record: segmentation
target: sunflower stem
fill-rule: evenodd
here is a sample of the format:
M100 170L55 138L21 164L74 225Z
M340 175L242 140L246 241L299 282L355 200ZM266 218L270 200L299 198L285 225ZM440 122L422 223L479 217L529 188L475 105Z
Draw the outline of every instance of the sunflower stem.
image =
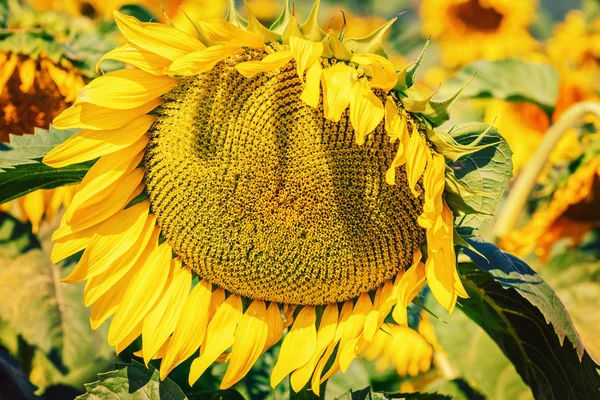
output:
M538 147L529 163L526 166L516 180L504 205L497 218L494 234L496 240L500 239L513 230L516 226L522 213L531 192L535 186L539 175L546 164L548 158L552 151L563 136L570 128L581 122L586 114L594 114L600 117L600 103L590 102L583 102L572 106L562 115L560 119L547 130L541 143Z

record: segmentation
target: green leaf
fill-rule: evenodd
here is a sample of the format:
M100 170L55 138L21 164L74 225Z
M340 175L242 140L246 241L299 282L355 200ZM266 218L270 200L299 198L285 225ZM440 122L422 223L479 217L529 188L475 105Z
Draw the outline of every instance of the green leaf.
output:
M132 360L131 364L118 365L116 370L104 373L98 374L99 381L85 385L87 393L76 398L80 400L110 399L133 400L157 400L161 399L178 400L188 399L183 392L174 382L167 378L163 381L160 380L158 370L151 366L147 368L142 364Z
M39 241L30 231L29 226L3 213L0 216L0 282L0 298L4 299L0 312L0 318L7 323L11 330L20 335L30 345L36 347L33 362L35 374L31 379L42 389L51 385L62 384L79 386L93 378L98 371L107 367L114 359L114 349L107 344L108 324L93 332L89 324L89 311L82 302L84 284L68 284L59 282L60 275L67 276L69 270L50 263L40 247Z
M417 400L451 400L451 397L434 393L392 393L372 392L370 386L361 390L355 391L349 390L341 396L335 398L335 400L381 400L394 399Z
M57 130L52 127L48 131L40 128L36 128L34 134L22 135L9 135L10 141L6 147L0 149L0 173L4 172L8 169L12 169L19 165L32 164L38 164L40 160L51 150L58 145L62 143L67 139L80 131L80 129L61 130Z
M600 264L596 257L584 253L569 251L554 257L546 267L540 270L541 275L556 292L569 313L577 330L590 353L596 360L600 360L600 338L597 333L600 325L600 313L598 313L598 304L600 304Z
M497 205L508 187L509 180L512 176L512 152L505 140L495 128L483 123L467 123L457 125L449 132L453 139L461 145L467 145L474 142L484 132L489 129L487 133L477 144L481 147L491 143L495 144L464 156L453 162L448 163L460 185L456 188L448 187L449 191L447 201L457 216L472 213L462 205L478 213L489 215L493 213Z
M488 400L518 399L523 400L534 399L531 391L523 381L510 361L502 352L498 346L483 329L470 319L459 308L450 315L445 315L443 309L431 295L428 303L437 313L444 314L445 324L442 320L431 319L439 343L448 355L449 362L456 367L466 382L486 396ZM435 382L426 388L450 395L456 395L458 389L453 382Z
M444 93L452 93L457 91L477 73L474 79L465 89L462 95L468 98L482 98L491 97L511 101L528 101L538 105L549 113L553 110L558 94L558 86L559 78L555 69L547 64L528 62L517 59L496 61L478 61L465 67L444 85Z
M461 299L461 308L467 316L480 325L497 344L513 364L525 383L530 387L536 399L574 399L593 398L599 394L600 378L597 372L598 367L587 352L572 323L566 310L550 286L526 264L515 257L501 251L491 244L470 242L474 247L486 257L489 262L466 249L465 251L475 263L460 264L460 274L470 299Z

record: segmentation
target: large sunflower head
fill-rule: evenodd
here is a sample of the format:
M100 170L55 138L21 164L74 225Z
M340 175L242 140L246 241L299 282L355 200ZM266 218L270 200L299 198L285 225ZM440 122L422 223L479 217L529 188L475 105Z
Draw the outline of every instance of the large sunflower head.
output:
M313 390L339 369L345 370L363 347L371 341L389 312L399 324L406 324L407 306L427 280L435 297L450 311L466 293L456 272L453 212L446 202L446 179L452 180L455 195L461 184L446 163L489 146L482 133L469 144L458 144L451 136L434 128L448 118L447 109L456 97L438 103L410 87L418 61L398 72L384 54L381 38L394 19L364 38L350 39L321 30L317 23L319 4L318 0L306 22L299 24L288 6L270 29L261 25L249 10L247 22L232 8L227 19L199 22L197 39L165 24L143 23L115 11L116 22L128 42L105 55L133 67L102 75L81 90L75 104L53 120L56 128L84 128L48 154L43 162L56 167L99 158L82 181L57 233L52 256L54 262L85 249L78 265L66 282L87 280L84 302L92 306L91 321L95 328L113 315L108 341L120 351L142 334L142 358L161 358L161 378L186 359L194 356L189 379L193 384L215 360L230 363L221 386L227 388L242 378L261 354L279 341L288 326L270 382L275 386L289 373L296 392L311 381Z
M528 29L534 18L537 1L533 0L514 1L510 0L422 0L420 11L423 22L423 30L424 34L438 40L441 46L444 64L448 67L454 67L466 64L479 59L485 59L496 60L527 53L536 48L536 42L529 33Z

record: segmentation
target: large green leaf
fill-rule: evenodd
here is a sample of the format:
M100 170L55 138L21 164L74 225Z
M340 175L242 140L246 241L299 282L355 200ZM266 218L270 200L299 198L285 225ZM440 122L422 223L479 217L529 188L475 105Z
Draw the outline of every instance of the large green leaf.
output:
M404 399L407 400L451 400L451 397L434 393L389 393L373 392L370 387L368 387L357 391L349 390L334 400L381 400L396 399L400 400Z
M460 226L466 226L473 227L481 223L480 219L492 214L507 188L509 180L512 176L512 153L506 141L496 129L484 123L467 123L457 125L448 132L455 141L462 145L467 145L473 142L487 130L486 134L477 144L482 146L491 143L496 144L464 156L453 162L448 163L460 185L457 190L447 186L449 190L447 201L457 216L466 220L460 222ZM474 212L485 214L478 219L468 215Z
M23 224L6 214L0 212L0 296L3 300L3 304L0 308L0 319L6 322L11 329L35 349L33 363L35 372L31 379L41 388L56 384L80 385L92 379L99 370L110 365L114 357L114 351L107 343L107 325L95 331L91 330L89 323L89 311L82 303L84 284L68 284L59 282L59 277L68 274L71 268L62 268L49 262L36 237L30 232L28 225Z
M77 183L81 181L94 162L92 161L60 168L52 168L42 163L42 158L53 148L79 131L75 129L69 130L55 130L52 126L49 130L37 129L33 135L11 136L9 144L0 144L0 204L12 200L39 189L50 189L65 185Z
M50 189L71 184L79 183L93 164L93 162L88 162L55 169L39 162L35 164L21 165L13 169L0 173L0 204L13 200L33 191L40 189Z
M122 365L118 365L116 370L98 374L98 381L85 385L87 393L76 398L80 400L105 400L109 399L132 400L157 400L161 399L178 400L188 399L183 392L174 382L167 378L163 381L160 380L158 370L151 366L147 368L142 364L132 360L131 364Z
M572 323L566 310L554 292L546 282L522 261L501 251L491 244L471 242L475 249L484 255L486 259L468 250L464 250L475 263L460 264L461 277L470 298L461 300L461 307L465 314L483 328L511 361L525 383L529 385L536 399L574 399L595 398L599 395L600 381L596 364L587 352Z
M527 385L523 381L510 361L502 352L498 346L483 329L465 315L460 309L449 315L445 315L440 305L430 296L431 301L427 304L439 315L444 315L444 321L434 318L430 319L434 326L438 341L448 355L450 361L458 370L463 378L472 386L486 396L487 400L503 400L507 399L522 400L533 399L533 395ZM436 390L442 393L455 395L456 389L450 382L434 382L428 389Z
M27 164L38 164L45 155L56 146L80 131L80 129L61 130L57 130L52 127L48 130L36 128L34 134L20 135L9 135L10 143L3 148L0 148L0 173L5 172L5 170L14 168L17 166Z
M465 89L462 94L463 97L490 97L512 101L527 101L537 104L548 112L554 108L558 94L558 86L559 78L555 69L549 65L541 63L528 62L518 59L495 61L478 61L465 67L443 86L444 93L454 93L462 87L476 74L475 78Z
M596 360L600 360L600 338L598 334L598 327L600 327L600 314L597 309L600 302L600 263L596 257L585 253L577 252L565 252L553 258L548 266L540 270L541 275L556 292L568 311L587 349Z

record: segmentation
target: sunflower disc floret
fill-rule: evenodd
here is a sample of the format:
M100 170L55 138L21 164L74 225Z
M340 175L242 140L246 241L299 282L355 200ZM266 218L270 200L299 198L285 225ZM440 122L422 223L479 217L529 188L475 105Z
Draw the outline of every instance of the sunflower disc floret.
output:
M455 144L451 137L438 134L426 116L439 121L447 112L410 88L414 65L397 72L383 51L381 39L392 20L366 38L346 39L318 28L318 1L306 22L300 26L286 4L283 15L271 29L262 26L250 12L247 24L232 10L228 19L199 22L197 39L165 24L143 23L115 11L115 20L128 42L104 56L136 67L107 73L82 89L75 104L53 120L57 129L84 128L45 157L44 163L56 167L99 158L84 178L55 235L54 262L84 250L81 260L65 282L87 281L83 301L92 307L91 322L94 329L113 315L108 340L120 352L141 335L143 361L161 357L161 378L183 361L194 356L189 379L192 385L216 360L229 363L221 388L226 388L241 380L262 353L284 338L270 382L274 386L290 373L292 389L298 391L309 382L316 394L320 383L347 366L373 338L390 312L398 324L407 326L407 307L427 281L436 299L451 312L458 297L467 297L456 270L453 212L445 202L446 159L481 148Z

